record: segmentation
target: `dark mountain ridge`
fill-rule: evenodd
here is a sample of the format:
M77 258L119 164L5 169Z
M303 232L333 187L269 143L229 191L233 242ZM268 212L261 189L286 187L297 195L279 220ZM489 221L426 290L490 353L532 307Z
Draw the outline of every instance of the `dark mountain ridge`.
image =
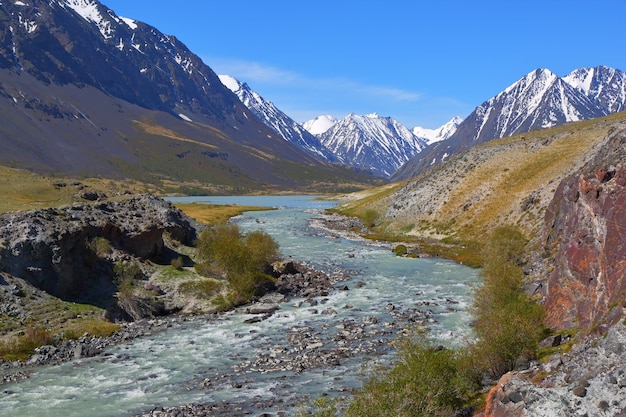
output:
M269 185L293 187L317 182L362 183L367 180L363 176L324 162L297 147L287 143L255 117L247 117L247 110L233 93L224 87L214 72L173 36L164 35L155 28L140 22L122 18L95 0L34 0L27 2L4 2L0 4L0 87L2 118L0 130L3 149L0 162L43 172L70 174L141 177L145 179L163 179L211 182L232 188L257 189Z

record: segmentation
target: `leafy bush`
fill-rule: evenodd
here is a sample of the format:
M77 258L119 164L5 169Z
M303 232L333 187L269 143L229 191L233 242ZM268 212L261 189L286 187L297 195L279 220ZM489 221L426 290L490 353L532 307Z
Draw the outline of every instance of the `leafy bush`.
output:
M263 271L278 257L278 245L272 237L261 231L256 231L243 235L237 225L231 224L225 224L216 226L203 232L197 241L198 253L202 259L201 263L206 264L203 269L209 269L209 265L215 269L220 270L226 275L230 288L232 304L236 305L249 301L251 297L261 291L266 284L273 279Z
M393 250L393 251L396 255L397 256L404 256L406 255L408 251L406 246L402 244L398 244Z
M373 209L367 209L363 214L362 219L364 223L368 228L372 228L376 226L377 222L378 222L379 216L377 211Z
M501 227L495 230L485 249L484 267L482 271L483 283L476 291L471 310L475 319L474 327L478 340L472 348L484 366L484 370L489 376L496 378L509 371L514 369L518 361L532 357L535 353L539 342L545 335L544 312L541 306L533 301L523 290L523 271L521 266L526 240L518 230L510 227Z
M454 351L436 346L423 337L413 340L406 340L400 345L398 362L389 372L371 379L356 394L345 413L347 417L388 416L400 417L439 416L450 416L465 403L465 395L470 388L469 382L461 371L458 354Z
M99 257L104 257L111 254L113 248L110 241L103 237L96 237L91 241L90 245L94 253Z

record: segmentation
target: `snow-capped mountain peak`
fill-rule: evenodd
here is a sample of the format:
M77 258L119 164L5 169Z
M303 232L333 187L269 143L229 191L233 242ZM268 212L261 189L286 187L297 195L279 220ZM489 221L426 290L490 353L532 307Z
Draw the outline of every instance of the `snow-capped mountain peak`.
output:
M478 127L472 140L484 141L534 129L552 127L562 123L581 120L586 118L602 116L607 113L598 108L593 101L584 94L579 92L557 75L546 69L538 69L529 73L521 79L478 107L471 117Z
M336 161L335 156L321 144L319 139L307 131L304 127L300 125L275 106L272 102L265 99L246 84L229 75L218 75L220 81L239 98L239 99L252 113L278 134L285 140L294 144L304 149L322 159L328 161Z
M388 177L407 161L424 148L427 144L425 140L417 137L406 127L391 117L381 117L374 113L363 116L351 113L343 119L337 122L329 129L319 136L322 144L332 151L343 162L361 168L371 170L376 176Z
M429 129L417 126L412 129L412 133L418 137L426 140L429 145L434 143L439 142L448 138L453 134L454 134L459 125L463 120L460 116L455 116L449 121L443 125L436 129Z
M321 115L304 123L303 127L313 135L319 135L325 132L333 126L337 121L337 119L330 115Z
M610 113L621 111L626 109L626 74L622 71L604 66L600 66L592 68L583 68L575 70L562 79L575 88L583 92L589 97L599 102Z
M626 108L626 75L620 70L600 66L593 68L584 68L576 70L563 78L546 69L538 69L531 72L479 106L459 125L455 133L445 142L434 144L432 148L411 161L394 176L394 180L404 179L417 174L431 166L482 142L533 130L553 127L560 124L603 116Z

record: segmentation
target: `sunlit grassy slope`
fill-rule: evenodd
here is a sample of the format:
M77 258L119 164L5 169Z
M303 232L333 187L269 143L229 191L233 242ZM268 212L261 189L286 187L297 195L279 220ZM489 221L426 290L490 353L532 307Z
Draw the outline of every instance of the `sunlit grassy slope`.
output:
M531 132L488 142L473 148L406 182L373 190L366 196L349 201L340 208L342 212L364 218L372 215L371 210L377 212L376 231L382 233L467 241L484 239L494 227L501 224L517 225L529 237L534 236L540 228L545 210L561 180L575 171L591 158L615 128L626 125L626 112L621 112L607 117L562 125L552 129Z

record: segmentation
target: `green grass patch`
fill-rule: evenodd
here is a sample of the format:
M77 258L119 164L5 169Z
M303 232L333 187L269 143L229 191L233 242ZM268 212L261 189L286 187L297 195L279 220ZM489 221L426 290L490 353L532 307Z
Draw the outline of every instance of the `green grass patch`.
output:
M118 324L98 319L85 319L83 320L74 320L69 322L62 334L64 340L69 340L78 339L87 333L89 336L100 337L108 337L122 330Z
M223 287L222 282L212 279L204 279L200 280L186 281L179 284L178 289L181 293L203 299L209 299L216 295L220 292Z

